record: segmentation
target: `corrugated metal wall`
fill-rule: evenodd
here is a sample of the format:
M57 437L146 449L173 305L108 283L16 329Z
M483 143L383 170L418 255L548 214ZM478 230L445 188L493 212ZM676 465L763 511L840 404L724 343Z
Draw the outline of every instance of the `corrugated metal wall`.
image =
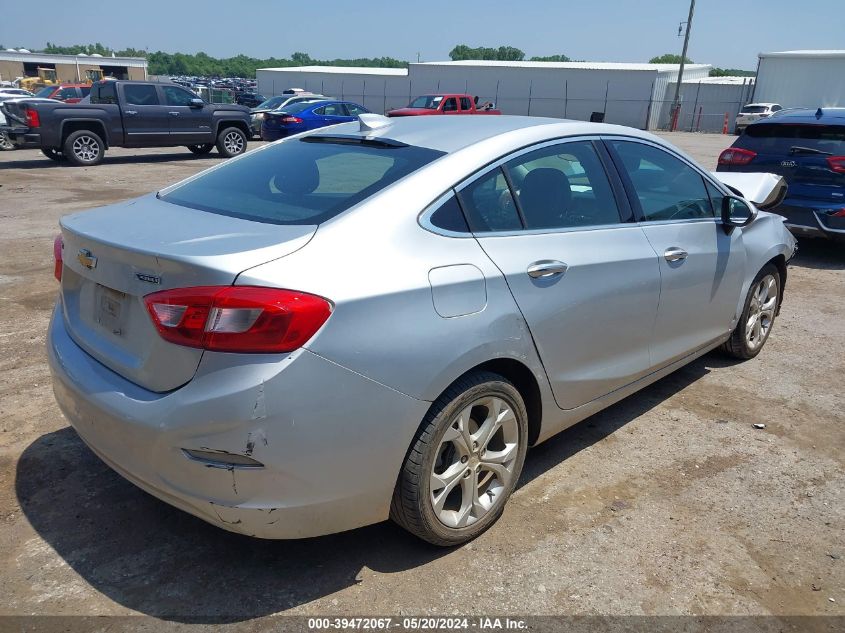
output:
M408 77L319 71L304 72L285 69L257 71L258 91L265 96L280 94L284 89L295 87L361 103L367 108L379 113L407 105L411 97L427 93L445 91L467 93L479 96L479 102L492 101L506 114L514 114L590 120L592 113L604 113L605 122L645 128L650 117L655 122L659 117L659 105L652 104L655 94L660 101L665 98L668 79L677 74L664 71L646 70L508 67L475 67L412 63ZM690 69L694 76L702 70ZM659 84L658 75L666 78Z
M741 106L750 102L753 89L753 78L749 78L743 83L683 82L681 89L681 109L678 119L677 130L682 131L721 132L724 124L725 113L728 113L728 128L732 133L735 118ZM669 129L671 121L672 103L676 82L668 83L667 90L668 100L663 103L659 109L659 117L655 123L656 129Z
M785 108L805 107L814 108L822 106L845 106L845 57L841 56L827 58L814 56L774 57L762 56L760 62L756 87L753 98L757 102L772 102L781 104Z

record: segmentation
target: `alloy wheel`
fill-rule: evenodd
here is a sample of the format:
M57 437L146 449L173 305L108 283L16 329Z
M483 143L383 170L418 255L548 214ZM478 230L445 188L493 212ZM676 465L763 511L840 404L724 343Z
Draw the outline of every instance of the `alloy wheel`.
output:
M766 275L756 285L752 293L745 330L746 342L750 350L756 350L762 346L769 334L774 319L778 298L778 284L773 275Z
M89 162L97 159L100 152L100 144L98 140L92 136L82 135L74 140L72 148L74 155L82 161Z
M462 410L446 430L438 447L430 476L430 499L436 518L447 527L460 528L473 524L502 502L512 480L519 453L520 434L517 419L512 407L503 399L493 396L488 396L476 400Z
M242 136L236 132L229 132L224 138L224 146L229 153L234 154L238 154L242 152L244 148L244 141Z

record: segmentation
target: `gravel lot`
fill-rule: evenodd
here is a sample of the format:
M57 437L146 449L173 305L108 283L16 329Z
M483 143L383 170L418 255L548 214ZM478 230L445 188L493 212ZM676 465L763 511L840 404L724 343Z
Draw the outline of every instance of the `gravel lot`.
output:
M706 614L845 615L845 397L845 248L805 241L790 268L785 304L767 346L758 359L737 364L712 353L529 452L521 483L499 524L475 542L453 551L428 547L388 523L334 536L295 542L267 542L229 534L153 499L113 473L88 451L54 405L44 351L44 336L57 287L52 275L52 242L61 214L138 196L218 163L216 153L198 159L185 150L114 150L98 168L70 168L57 165L31 150L0 153L0 344L0 614L144 614L183 622L200 615L212 621L244 621L274 614ZM677 133L665 135L710 168L732 137Z

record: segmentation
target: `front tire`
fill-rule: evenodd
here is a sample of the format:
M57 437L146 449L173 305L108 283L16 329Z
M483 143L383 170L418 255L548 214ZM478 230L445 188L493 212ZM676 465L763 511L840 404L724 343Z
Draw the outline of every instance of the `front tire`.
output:
M219 132L216 144L219 153L226 158L231 158L242 154L246 151L248 139L246 135L241 129L234 127L228 127Z
M771 332L780 302L781 277L777 267L772 264L766 264L756 276L750 287L739 322L728 340L722 346L722 350L732 357L744 360L753 358L760 353Z
M204 155L210 153L214 149L215 145L214 143L206 143L208 144L190 145L186 146L193 154L198 155Z
M434 403L424 419L409 450L396 484L390 512L391 519L418 537L435 545L452 546L470 541L488 529L502 514L505 504L515 487L524 463L528 440L528 419L524 401L514 385L501 376L490 372L474 372L458 380Z
M78 166L93 166L102 162L104 156L105 146L103 141L98 134L88 130L77 130L68 136L63 145L63 154L71 164Z

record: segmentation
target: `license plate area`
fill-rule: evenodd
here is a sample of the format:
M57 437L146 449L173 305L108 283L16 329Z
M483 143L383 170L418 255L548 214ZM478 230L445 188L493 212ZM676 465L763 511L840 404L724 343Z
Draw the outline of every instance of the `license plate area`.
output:
M120 336L125 333L127 306L127 295L97 283L95 290L95 310L94 319L97 324L114 335Z

